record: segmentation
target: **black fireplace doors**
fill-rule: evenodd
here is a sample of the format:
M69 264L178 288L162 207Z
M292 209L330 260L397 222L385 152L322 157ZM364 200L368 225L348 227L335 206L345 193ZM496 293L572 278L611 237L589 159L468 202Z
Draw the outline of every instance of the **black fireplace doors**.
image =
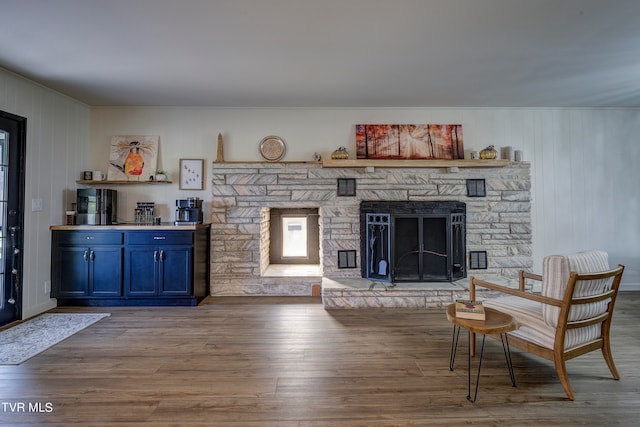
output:
M369 279L396 282L410 282L451 281L466 277L465 270L465 204L457 202L363 202L361 206L362 252L362 276Z

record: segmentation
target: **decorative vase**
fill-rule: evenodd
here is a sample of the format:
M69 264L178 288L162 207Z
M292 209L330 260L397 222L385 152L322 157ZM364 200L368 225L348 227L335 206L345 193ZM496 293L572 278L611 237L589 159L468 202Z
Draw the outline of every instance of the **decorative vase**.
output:
M333 159L340 160L344 160L349 158L348 152L347 151L345 147L341 146L336 150L332 153L331 158Z
M495 146L491 145L480 151L480 158L483 159L496 159L497 157L497 150L493 147Z

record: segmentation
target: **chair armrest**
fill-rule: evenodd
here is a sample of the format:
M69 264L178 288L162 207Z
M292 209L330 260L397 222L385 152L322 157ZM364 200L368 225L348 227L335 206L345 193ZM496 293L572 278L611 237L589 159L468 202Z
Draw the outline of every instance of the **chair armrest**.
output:
M506 286L501 285L486 281L470 276L470 288L469 286L470 299L475 300L476 298L476 286L481 287L524 298L542 303L560 307L564 302L561 300L527 292L523 290L510 288ZM535 278L534 276L529 278Z
M526 280L529 279L536 280L542 282L542 275L541 275L523 271L525 270L520 270L519 277L519 288L521 291L525 291Z

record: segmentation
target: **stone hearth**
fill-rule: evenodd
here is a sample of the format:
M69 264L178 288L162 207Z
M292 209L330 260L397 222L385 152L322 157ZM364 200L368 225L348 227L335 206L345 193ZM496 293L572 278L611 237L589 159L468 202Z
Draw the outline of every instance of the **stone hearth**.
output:
M322 283L323 301L325 308L330 309L375 308L383 307L388 308L406 308L419 309L445 306L457 298L465 298L468 294L468 280L464 279L454 282L439 282L399 283L391 287L384 283L361 278L332 279L324 278Z
M212 240L211 245L211 295L311 295L314 286L322 286L329 303L329 294L351 286L335 286L353 280L362 282L360 266L360 201L460 201L466 203L466 275L517 277L518 271L532 267L531 236L530 163L513 162L501 167L447 168L401 168L367 167L323 168L320 163L224 163L213 163L211 180L213 197L211 204ZM317 208L319 213L320 239L320 276L272 275L269 263L269 213L271 208ZM439 289L433 289L433 283L422 286L431 291L444 291L432 298L435 303L449 302L456 286L466 290L466 279L452 283L438 283ZM467 179L484 179L486 183L486 197L467 197ZM480 270L469 269L469 251L486 251L488 268ZM337 179L354 178L356 185L356 196L337 196ZM353 268L338 268L338 251L355 251L358 264ZM362 291L379 293L386 292L381 285L370 291L367 284ZM394 288L394 293L409 286L405 284Z
M447 283L440 282L398 283L391 287L386 284L362 278L354 278L336 279L322 278L322 293L324 308L330 309L379 308L400 308L421 309L439 307L444 307L457 299L465 299L469 297L468 290L468 280L464 279ZM516 288L519 280L500 277L485 277L493 282ZM476 294L482 298L496 296L494 292L483 289L478 289Z

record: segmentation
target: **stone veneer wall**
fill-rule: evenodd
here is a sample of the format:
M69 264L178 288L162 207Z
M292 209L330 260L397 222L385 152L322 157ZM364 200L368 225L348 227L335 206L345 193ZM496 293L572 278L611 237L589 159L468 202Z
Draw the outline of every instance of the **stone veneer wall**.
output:
M318 208L320 217L321 272L323 277L338 278L360 277L360 268L337 269L337 250L357 250L358 264L360 259L359 205L362 200L413 201L435 201L452 200L465 202L467 207L467 251L487 250L489 269L467 271L468 276L499 275L516 278L519 270L532 268L530 166L528 162L513 162L503 167L471 168L324 168L318 163L213 163L211 215L212 229L211 254L211 295L311 295L311 286L321 283L319 278L266 277L264 273L268 264L269 208ZM466 179L486 178L487 198L466 197ZM337 197L337 178L356 178L356 197Z

